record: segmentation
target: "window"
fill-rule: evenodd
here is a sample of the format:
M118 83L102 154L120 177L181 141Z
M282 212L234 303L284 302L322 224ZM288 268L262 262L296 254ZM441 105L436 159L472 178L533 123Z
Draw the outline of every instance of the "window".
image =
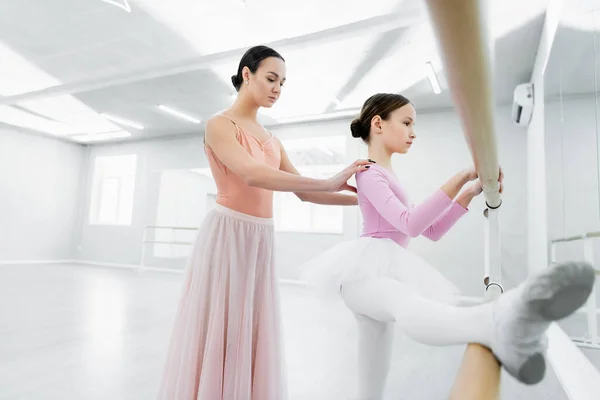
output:
M122 156L106 156L96 157L94 164L94 170L91 202L89 219L90 224L101 225L130 225L132 220L133 205L134 197L137 155L124 155Z
M276 192L274 198L275 226L278 231L319 233L334 233L339 234L343 233L343 206L326 206L302 202L291 192ZM302 175L319 179L329 178L345 167L346 137L341 136L318 137L282 140L282 143L292 162Z

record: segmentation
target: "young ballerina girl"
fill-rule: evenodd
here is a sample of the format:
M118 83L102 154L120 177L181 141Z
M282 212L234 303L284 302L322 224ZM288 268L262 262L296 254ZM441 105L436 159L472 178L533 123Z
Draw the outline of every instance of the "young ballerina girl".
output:
M394 326L396 326L414 340L426 344L440 346L473 343L488 347L506 370L524 384L538 383L545 374L545 332L551 322L569 315L581 306L590 294L594 279L593 269L588 264L576 263L559 265L532 276L519 287L505 293L495 301L472 307L457 307L457 288L425 261L407 249L410 239L422 235L432 240L439 240L464 215L471 200L483 190L474 170L467 170L454 176L420 204L414 205L392 169L391 155L408 153L416 138L414 127L417 112L409 100L399 94L375 94L364 103L360 116L351 123L352 136L367 142L369 160L376 162L370 169L356 174L359 204L364 221L361 239L337 245L301 268L303 276L330 293L339 295L356 317L358 327L359 385L360 399L381 399L389 370ZM461 192L462 187L471 181L475 182ZM500 171L499 178L501 188L503 177Z
M186 269L184 285L175 320L159 395L164 400L282 400L287 398L280 332L279 290L273 248L272 191L295 192L301 200L322 204L357 205L356 196L331 192L356 189L346 183L357 172L369 168L367 160L357 161L330 179L320 180L300 176L288 158L279 140L257 122L257 113L260 107L272 107L278 99L286 76L285 61L275 50L264 46L250 48L241 59L237 73L231 79L239 94L232 107L207 121L205 137L206 154L218 191L216 209L207 215L200 228Z

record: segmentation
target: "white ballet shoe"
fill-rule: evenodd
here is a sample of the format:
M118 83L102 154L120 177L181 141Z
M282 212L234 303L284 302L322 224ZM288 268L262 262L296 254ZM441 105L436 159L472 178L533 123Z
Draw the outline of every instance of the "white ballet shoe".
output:
M491 348L493 353L506 370L520 382L531 385L540 382L545 374L546 364L545 355L547 348L547 339L545 333L551 322L559 320L571 314L582 306L590 295L595 279L595 272L590 264L583 262L569 262L552 267L532 276L517 288L504 294L493 304L494 314L494 336Z

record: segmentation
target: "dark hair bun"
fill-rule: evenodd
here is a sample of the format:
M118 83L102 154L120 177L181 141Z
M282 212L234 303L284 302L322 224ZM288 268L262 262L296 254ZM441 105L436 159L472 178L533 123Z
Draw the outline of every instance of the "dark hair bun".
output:
M239 88L241 85L241 79L236 75L232 75L231 80L233 85L236 90L239 90Z
M278 52L271 48L263 45L259 45L248 49L239 62L237 74L232 76L231 79L233 85L237 91L239 91L243 82L242 72L244 67L247 67L253 75L257 70L264 59L271 57L275 57L280 59L285 62L282 56Z
M368 98L362 106L360 116L352 121L350 127L353 137L362 139L365 143L369 144L370 138L371 122L375 116L379 116L383 120L388 120L390 113L410 103L410 101L405 97L401 95L393 93L379 93Z
M359 118L355 118L351 123L350 127L351 133L354 138L362 138L363 136L363 131L362 124Z

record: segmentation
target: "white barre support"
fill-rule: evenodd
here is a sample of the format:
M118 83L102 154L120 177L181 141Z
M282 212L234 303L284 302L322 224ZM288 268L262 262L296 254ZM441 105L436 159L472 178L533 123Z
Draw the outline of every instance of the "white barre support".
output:
M485 299L487 300L499 297L504 291L501 281L501 251L499 221L499 210L489 208L484 211L485 223L485 236L484 257L485 263L484 284L486 285L485 294Z
M146 245L149 244L162 244L190 246L194 244L192 242L172 241L163 241L147 240L147 231L150 229L156 230L159 229L169 229L173 231L179 230L188 231L196 231L199 229L196 227L182 227L170 226L150 225L146 225L143 230L142 243L142 252L139 267L139 269L145 269Z

